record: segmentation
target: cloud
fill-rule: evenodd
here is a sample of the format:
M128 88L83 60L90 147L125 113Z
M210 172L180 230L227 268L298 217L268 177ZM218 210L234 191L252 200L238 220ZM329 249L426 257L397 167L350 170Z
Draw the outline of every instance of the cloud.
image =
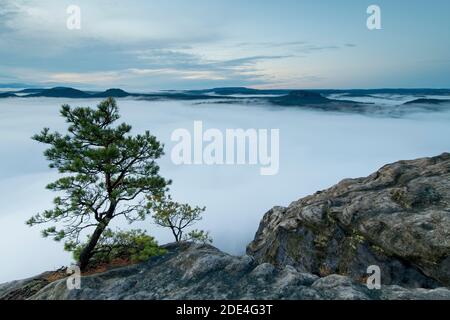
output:
M152 85L166 87L172 80L173 88L191 88L214 85L240 85L251 86L268 84L288 75L274 76L279 71L276 62L324 51L343 49L346 45L320 45L300 40L282 41L237 41L228 39L218 19L185 5L178 6L176 10L162 2L156 5L140 2L129 4L116 3L114 7L107 1L99 1L94 4L90 1L77 1L82 10L82 30L72 31L66 28L66 9L69 1L7 0L0 10L0 46L9 49L0 51L0 58L2 62L0 82L27 82L46 85L54 84L90 86L143 86ZM298 71L294 78L309 77Z
M17 13L18 12L18 8L8 1L4 2L6 3L2 3L2 5L0 8L0 33L4 33L9 30L8 23Z
M260 47L265 48L272 47L282 47L299 46L307 44L307 42L303 41L280 41L282 42L275 41L271 42L269 41L265 41L263 42L240 42L236 44L235 45L235 46L240 47Z
M9 49L0 51L0 60L4 61L0 71L6 75L0 78L6 80L25 81L46 84L56 83L67 84L100 85L104 86L122 81L144 80L149 77L160 78L166 82L170 76L176 81L221 80L244 81L248 76L239 73L239 69L249 68L263 59L273 59L277 57L238 57L234 59L223 60L211 59L189 51L213 45L222 38L217 31L202 27L188 33L171 30L163 30L153 25L153 20L142 19L142 16L134 20L117 16L117 11L101 4L93 6L85 2L82 6L82 28L79 32L67 30L65 26L65 9L67 5L64 1L56 4L48 1L37 2L32 1L6 1L0 12L1 22L0 29L4 34L0 40L0 45ZM117 19L105 19L108 14ZM93 16L96 22L92 25Z
M203 59L193 54L163 50L158 50L158 54L151 54L147 56L140 56L137 58L145 62L138 67L122 69L103 71L69 72L39 72L35 70L26 70L20 69L16 70L18 77L30 81L39 81L45 84L55 84L60 83L103 87L121 82L129 82L147 81L150 77L152 80L174 78L182 80L202 80L217 81L226 80L231 82L236 81L251 83L263 83L267 79L263 73L257 72L260 70L255 66L259 62L269 60L284 59L286 56L255 56L219 61L209 60Z
M291 55L262 55L258 56L252 56L233 59L219 62L216 64L225 67L234 67L251 66L258 62L262 61L271 60L275 60L287 58L292 57Z
M150 77L155 77L174 76L183 79L219 80L225 79L224 77L211 71L180 70L167 68L165 69L139 69L133 68L118 71L100 72L70 73L52 73L47 75L44 83L69 83L85 85L85 84L102 86L107 85L112 85L120 81L129 81L135 79Z
M160 68L159 67L179 68L185 70L194 70L207 71L226 72L237 68L253 66L257 63L262 61L282 59L290 57L286 55L265 55L247 56L230 59L216 60L203 57L198 54L177 50L155 49L148 49L129 53L142 62L147 66Z
M329 50L344 49L342 48L356 47L356 45L350 43L335 45L322 44L320 45L305 41L297 41L271 42L242 42L235 45L236 47L247 48L265 49L274 48L278 48L287 49L299 53L311 53L316 51Z

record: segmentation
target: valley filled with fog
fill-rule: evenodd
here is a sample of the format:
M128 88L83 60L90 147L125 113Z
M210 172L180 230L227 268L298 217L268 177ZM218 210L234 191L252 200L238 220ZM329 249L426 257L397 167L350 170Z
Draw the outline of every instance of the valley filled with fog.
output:
M320 111L298 108L285 108L268 105L197 103L193 101L153 101L118 99L122 120L133 125L133 134L148 130L165 144L166 155L159 161L163 177L174 180L171 189L174 200L207 207L204 219L196 227L210 231L215 246L229 253L240 254L245 253L245 247L252 239L265 212L275 205L285 206L297 199L333 185L345 178L366 176L385 164L401 160L437 155L450 150L450 106L435 112L416 111L391 118L388 114L366 115ZM51 207L54 194L44 188L59 175L50 169L42 153L46 147L29 138L44 127L63 132L65 124L59 114L60 106L65 103L75 106L95 106L101 99L13 98L0 100L0 227L0 251L2 263L0 270L0 283L29 276L69 264L72 260L69 253L63 251L63 244L40 237L40 226L29 228L24 222L33 215ZM173 131L182 127L191 131L195 120L203 121L204 128L231 129L280 129L279 174L271 176L260 176L260 165L223 165L177 166L171 162L170 152L175 143L169 140ZM144 222L135 223L131 227L146 229L162 244L172 241L170 231L153 226L150 217ZM381 103L388 107L406 99L397 97L381 97L370 99L366 97L361 101ZM118 220L114 225L126 229L130 227L126 222Z

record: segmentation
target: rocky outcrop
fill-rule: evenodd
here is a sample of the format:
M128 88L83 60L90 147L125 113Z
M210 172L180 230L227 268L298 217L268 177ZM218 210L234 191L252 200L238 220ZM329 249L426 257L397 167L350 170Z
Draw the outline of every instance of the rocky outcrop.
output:
M367 178L347 179L329 189L296 201L288 207L275 207L264 216L254 240L247 248L247 253L255 258L258 263L270 263L278 267L292 266L300 272L307 272L322 276L337 274L348 276L358 281L366 275L367 267L371 265L378 265L381 269L381 279L383 284L430 288L441 286L450 286L450 154L446 153L439 156L409 161L402 161L385 166Z
M31 297L37 293L42 289L51 283L60 279L66 278L65 267L53 272L45 272L37 276L26 279L14 281L8 283L0 284L0 300L25 300Z
M398 162L388 165L366 178L348 179L329 189L296 201L288 207L275 207L264 216L253 242L248 246L247 255L238 257L227 254L211 246L188 243L166 245L167 253L140 264L113 269L106 272L81 277L81 290L69 290L60 272L44 274L34 278L0 285L0 299L211 299L305 299L309 300L330 299L388 299L450 299L450 278L450 154L446 153L437 157ZM382 289L370 290L367 286L367 266L380 266Z
M391 299L450 299L450 290L442 288L430 290L420 289L407 289L397 286L384 286L379 290L370 290L363 284L341 275L332 275L321 278L315 275L300 272L291 266L277 268L269 263L258 264L251 256L236 257L226 254L210 245L184 244L167 246L168 253L161 257L153 258L147 262L136 265L115 269L104 273L82 277L80 290L68 290L65 279L53 282L28 298L37 300L68 299L134 299L185 299L189 300L230 299L294 299L309 300L332 299L348 300ZM14 284L9 286L10 291L18 291Z

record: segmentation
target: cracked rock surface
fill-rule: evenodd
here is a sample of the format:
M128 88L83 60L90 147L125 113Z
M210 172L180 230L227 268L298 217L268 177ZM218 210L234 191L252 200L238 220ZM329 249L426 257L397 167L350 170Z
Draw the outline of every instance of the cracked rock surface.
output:
M307 272L323 276L331 274L341 274L360 281L366 274L367 266L376 265L381 268L381 279L383 284L430 288L442 286L450 286L450 153L445 153L439 156L408 161L400 161L383 167L368 177L355 179L347 179L328 189L294 202L288 207L275 207L264 216L254 240L247 248L247 253L253 256L260 263L267 262L279 267L291 265L301 272Z
M92 300L127 299L185 299L189 300L218 299L288 299L309 300L332 299L346 300L397 299L450 299L450 290L444 288L430 289L409 289L398 286L382 286L381 290L370 290L363 284L341 275L331 275L320 278L316 275L300 272L290 265L279 269L268 263L257 264L250 256L237 257L229 255L209 245L184 244L166 246L169 252L165 255L137 265L119 268L104 273L82 277L80 290L68 290L65 279L51 283L27 298L32 299L88 299ZM14 290L14 286L5 289Z

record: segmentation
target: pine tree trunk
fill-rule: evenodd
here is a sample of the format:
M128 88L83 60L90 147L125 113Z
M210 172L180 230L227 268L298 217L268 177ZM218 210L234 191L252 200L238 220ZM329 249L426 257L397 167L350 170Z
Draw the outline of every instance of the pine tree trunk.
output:
M100 222L96 228L90 239L88 243L83 249L80 255L79 262L79 266L81 270L81 271L85 270L93 254L93 252L103 232L106 228L110 221L110 219L106 218Z

